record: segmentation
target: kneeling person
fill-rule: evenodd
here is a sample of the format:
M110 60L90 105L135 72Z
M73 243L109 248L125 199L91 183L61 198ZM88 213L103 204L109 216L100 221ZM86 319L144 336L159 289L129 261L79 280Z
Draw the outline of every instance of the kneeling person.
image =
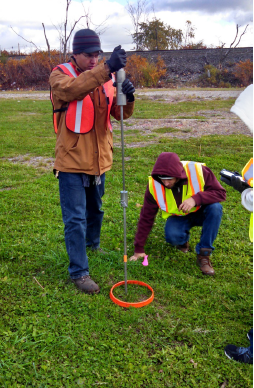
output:
M211 170L202 163L194 162L181 162L177 154L169 152L163 152L159 156L154 166L146 191L134 243L135 249L135 253L129 260L135 260L146 255L144 251L144 246L148 236L153 226L155 217L160 208L162 211L162 217L166 220L165 231L165 235L166 241L185 253L189 251L189 245L190 229L195 226L202 226L202 231L200 241L196 246L197 262L202 272L207 275L214 275L214 271L211 264L210 255L214 249L213 244L218 232L221 221L222 213L222 207L220 203L226 199L226 191L220 184Z

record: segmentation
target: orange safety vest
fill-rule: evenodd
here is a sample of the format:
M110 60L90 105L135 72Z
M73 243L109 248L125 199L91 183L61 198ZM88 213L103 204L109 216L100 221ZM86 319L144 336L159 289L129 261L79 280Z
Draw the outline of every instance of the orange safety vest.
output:
M58 131L56 119L56 113L60 111L67 111L65 117L66 127L73 132L78 134L87 133L93 129L94 123L94 106L90 95L87 95L84 99L80 101L76 100L70 102L66 108L54 109L52 93L50 93L50 96L53 107L53 121L55 133ZM113 101L114 93L114 89L113 85L114 81L112 74L112 79L102 85L104 92L107 104L107 127L112 133L112 125L110 119L110 112ZM52 70L61 69L63 73L71 77L78 77L79 74L76 70L74 65L70 62L68 63L60 64Z
M171 190L166 188L161 184L155 180L150 176L149 179L149 190L152 195L157 202L158 206L162 211L162 217L167 218L172 215L183 216L187 215L183 211L179 211L173 194ZM183 185L182 196L182 202L197 193L204 190L204 186L205 184L203 174L202 165L206 164L202 163L188 161L189 162L183 161L180 163L182 163L188 179L188 185ZM201 207L199 206L193 208L190 212L196 212Z

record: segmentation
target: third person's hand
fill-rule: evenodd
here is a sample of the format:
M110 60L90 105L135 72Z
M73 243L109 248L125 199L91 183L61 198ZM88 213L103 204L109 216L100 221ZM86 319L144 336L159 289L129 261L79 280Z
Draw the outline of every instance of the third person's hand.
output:
M134 255L130 257L129 261L135 261L139 259L139 258L143 258L147 255L144 253L134 253Z
M190 198L189 198L182 202L183 203L179 206L179 210L181 210L185 213L189 213L192 208L196 205L195 201L192 197Z

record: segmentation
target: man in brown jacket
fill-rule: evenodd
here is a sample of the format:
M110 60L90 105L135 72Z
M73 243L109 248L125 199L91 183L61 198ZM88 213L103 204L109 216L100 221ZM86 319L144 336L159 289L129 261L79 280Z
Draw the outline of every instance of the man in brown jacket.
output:
M49 79L51 90L51 97L55 132L57 133L54 170L59 179L60 200L63 220L65 227L65 243L70 262L68 270L73 283L82 291L88 293L99 293L99 286L90 278L86 246L91 247L92 250L98 250L100 245L100 234L103 215L101 199L104 193L105 174L112 166L113 139L110 118L111 114L116 120L120 120L120 106L116 106L116 100L113 73L126 66L126 52L119 46L115 48L110 58L103 64L98 64L99 55L102 51L99 36L93 31L89 29L82 29L75 34L73 42L73 55L68 63L58 65L52 72ZM127 104L124 108L124 120L132 115L134 107L134 96L135 88L127 78L122 85L122 91L127 97Z

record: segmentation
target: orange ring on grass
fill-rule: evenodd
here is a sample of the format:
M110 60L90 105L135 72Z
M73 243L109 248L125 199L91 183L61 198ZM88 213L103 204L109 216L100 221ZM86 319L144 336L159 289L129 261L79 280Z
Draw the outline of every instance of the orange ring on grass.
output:
M125 281L122 281L117 283L111 288L110 293L110 297L113 302L118 305L122 307L128 307L133 306L131 307L139 308L149 304L153 301L154 297L154 292L151 286L141 281L133 280L127 280L127 284L135 284L143 286L148 288L152 293L152 295L147 299L143 301L139 302L125 302L118 299L113 295L113 290L117 287L122 285L125 284Z

